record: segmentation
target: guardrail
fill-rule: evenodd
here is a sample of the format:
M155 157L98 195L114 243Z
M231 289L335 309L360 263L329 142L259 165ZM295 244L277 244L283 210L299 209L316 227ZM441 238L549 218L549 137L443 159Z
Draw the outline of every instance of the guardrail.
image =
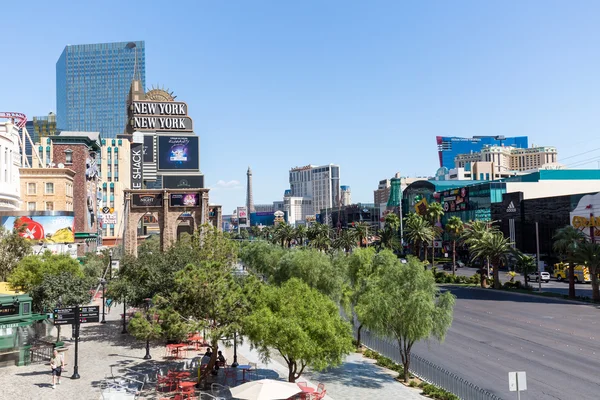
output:
M413 353L411 355L410 372L422 380L439 387L454 394L464 400L502 400L501 398L471 383L449 371L436 365L421 357ZM375 351L401 365L402 365L398 343L397 343L386 338L382 338L372 333L367 328L361 328L361 343L365 346ZM353 327L355 339L357 336L357 326Z

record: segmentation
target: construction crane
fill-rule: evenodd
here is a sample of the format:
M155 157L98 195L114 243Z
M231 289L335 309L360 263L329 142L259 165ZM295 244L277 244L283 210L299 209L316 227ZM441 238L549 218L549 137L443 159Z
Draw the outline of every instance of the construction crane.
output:
M26 150L25 148L26 144L26 140L28 140L32 148L32 152L38 160L41 167L45 167L43 162L29 133L26 128L27 118L25 114L17 112L0 112L0 119L7 119L19 129L21 130L21 135L19 138L19 144L21 148L21 158L22 156L21 166L31 168L32 166L27 158Z

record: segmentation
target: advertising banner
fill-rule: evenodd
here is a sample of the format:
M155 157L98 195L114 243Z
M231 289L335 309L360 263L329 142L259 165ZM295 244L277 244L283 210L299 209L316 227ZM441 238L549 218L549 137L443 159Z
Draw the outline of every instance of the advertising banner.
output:
M43 216L1 216L1 223L4 228L10 231L14 229L18 232L20 236L31 241L49 243L74 243L74 216L53 216L45 215Z
M442 198L441 200L444 212L451 212L467 210L468 208L468 188L461 188L459 189L455 189L444 191L442 194Z
M115 212L111 213L101 213L99 214L99 218L102 224L104 225L113 224L117 224L117 214L118 213Z
M247 216L248 218L247 212L247 208L245 207L237 207L237 213L238 221L239 225L246 225L247 223Z
M572 226L580 231L585 235L587 240L591 240L592 236L597 243L600 238L600 207L597 206L600 202L600 193L584 195L576 201L576 206L572 199L572 204L575 205L570 212L570 221ZM571 199L577 198L579 196L572 196Z
M130 120L131 129L135 130L158 131L193 131L193 123L191 119L187 114L187 104L182 102L171 102L137 101L132 103L128 113Z
M168 189L183 189L192 188L196 189L200 188L204 188L204 175L198 174L200 175L192 175L178 176L164 175L162 176L163 182L163 188Z
M131 171L131 188L137 190L142 189L143 171L143 167L142 163L143 157L143 143L137 143L133 142L135 143L131 143L130 153Z
M147 193L145 194L132 194L132 207L162 207L163 203L163 193Z
M145 135L143 141L143 162L146 163L153 163L154 161L154 136L152 135Z
M158 163L157 167L159 171L199 171L199 138L196 136L158 136Z
M170 196L169 203L171 207L195 207L199 206L200 202L200 193L171 193Z

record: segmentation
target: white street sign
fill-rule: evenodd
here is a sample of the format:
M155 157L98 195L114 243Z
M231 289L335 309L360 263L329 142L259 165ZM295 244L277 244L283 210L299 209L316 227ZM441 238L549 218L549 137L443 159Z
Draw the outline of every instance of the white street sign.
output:
M508 372L509 382L509 391L523 391L527 390L526 373L525 371L520 371L516 372Z

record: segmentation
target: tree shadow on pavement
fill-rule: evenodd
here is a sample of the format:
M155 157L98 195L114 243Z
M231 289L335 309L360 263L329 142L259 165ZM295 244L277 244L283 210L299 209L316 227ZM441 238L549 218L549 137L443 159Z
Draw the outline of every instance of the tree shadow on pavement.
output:
M335 382L336 385L348 386L357 388L374 389L382 388L383 384L394 380L394 376L372 363L365 360L359 360L357 361L345 361L341 366L324 370L320 372L315 372L311 371L307 376L313 383L324 382Z

